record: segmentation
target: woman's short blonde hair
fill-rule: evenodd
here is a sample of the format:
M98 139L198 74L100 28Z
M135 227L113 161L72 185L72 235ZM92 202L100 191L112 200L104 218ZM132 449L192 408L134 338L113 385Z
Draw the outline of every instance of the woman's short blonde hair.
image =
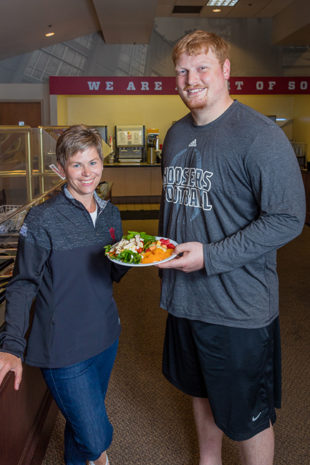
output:
M94 147L97 151L100 158L103 162L102 145L102 139L100 133L94 128L89 127L81 124L82 125L75 125L71 126L63 132L60 136L57 141L56 148L56 154L57 162L64 168L67 160L71 157L77 152L82 151L82 152L91 147Z
M186 35L177 42L173 49L172 54L172 58L175 65L178 59L181 54L185 53L189 55L197 55L201 53L208 53L209 49L211 49L218 59L221 65L223 65L226 59L229 59L229 46L227 42L219 36L214 33L207 32L202 30L197 30Z

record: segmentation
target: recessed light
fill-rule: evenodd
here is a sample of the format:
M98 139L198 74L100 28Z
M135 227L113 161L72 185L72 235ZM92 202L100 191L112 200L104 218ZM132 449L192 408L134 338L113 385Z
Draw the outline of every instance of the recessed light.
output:
M213 10L212 8L212 12L217 13L221 12L221 9L219 8L214 8Z
M44 34L46 38L47 37L51 37L55 35L55 31L54 33L51 29L52 27L51 23L49 26L48 24L49 31Z

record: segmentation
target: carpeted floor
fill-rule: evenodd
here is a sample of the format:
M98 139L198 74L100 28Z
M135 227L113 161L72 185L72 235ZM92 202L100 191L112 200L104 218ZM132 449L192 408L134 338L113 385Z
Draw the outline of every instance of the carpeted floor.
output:
M123 329L120 341L120 346L108 393L107 404L110 417L115 429L113 442L109 452L111 465L198 465L197 441L192 415L191 400L171 386L161 375L161 356L165 322L165 312L158 307L160 286L156 268L150 267L137 269L132 269L115 288L115 296L118 306ZM310 312L309 304L310 276L310 227L306 226L302 235L294 241L280 250L278 256L280 283L281 322L283 355L283 407L278 414L278 420L275 426L276 442L275 465L310 465L310 443L309 439L310 423ZM63 432L64 424L63 417L59 415L42 465L62 465ZM240 465L236 444L225 438L223 449L223 465ZM124 221L124 230L133 229L157 234L157 221L142 220L140 221Z

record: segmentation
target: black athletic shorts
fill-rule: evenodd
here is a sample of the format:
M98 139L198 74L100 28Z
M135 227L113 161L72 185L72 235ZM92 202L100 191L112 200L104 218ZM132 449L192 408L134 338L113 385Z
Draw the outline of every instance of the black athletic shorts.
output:
M256 329L235 328L175 317L169 314L167 320L163 357L163 374L173 385L185 393L195 397L208 398L214 417L216 425L231 439L237 441L247 440L267 428L276 421L275 408L281 408L281 358L279 322L278 318L267 327Z

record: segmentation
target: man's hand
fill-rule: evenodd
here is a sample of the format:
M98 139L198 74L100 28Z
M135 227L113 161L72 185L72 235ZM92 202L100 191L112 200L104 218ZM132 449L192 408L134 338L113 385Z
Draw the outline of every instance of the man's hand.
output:
M164 269L168 269L173 268L187 273L199 270L204 267L203 244L199 242L188 242L177 245L174 252L178 255L182 253L183 255L162 264L156 265L160 268Z
M13 371L15 374L14 390L19 390L20 385L22 378L22 369L23 371L21 359L13 355L8 353L0 352L0 384L1 386L3 380L8 372Z

